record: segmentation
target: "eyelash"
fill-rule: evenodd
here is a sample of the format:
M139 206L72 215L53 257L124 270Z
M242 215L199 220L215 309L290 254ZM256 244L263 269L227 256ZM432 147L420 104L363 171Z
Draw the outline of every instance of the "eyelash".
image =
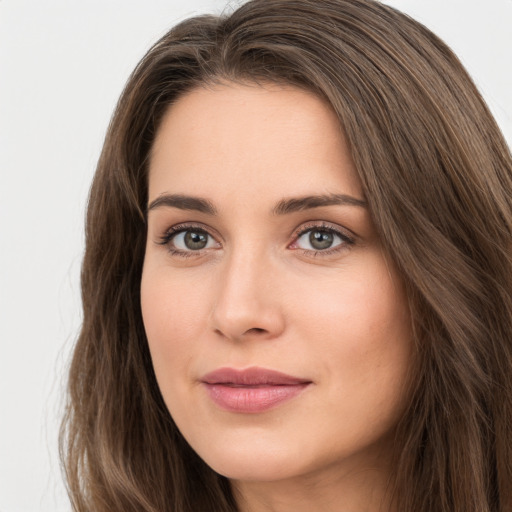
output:
M346 250L351 246L355 244L355 240L353 236L347 234L347 233L324 222L316 222L312 223L307 223L293 233L294 241L286 247L288 247L297 242L302 236L311 231L323 231L339 237L342 242L334 247L323 250L315 250L296 248L293 249L301 252L310 257L319 257L331 255ZM170 228L162 235L157 243L163 246L167 246L169 253L173 256L184 258L199 256L203 254L204 250L193 250L185 251L172 247L171 242L178 234L189 231L204 234L215 239L204 227L196 224L180 224Z

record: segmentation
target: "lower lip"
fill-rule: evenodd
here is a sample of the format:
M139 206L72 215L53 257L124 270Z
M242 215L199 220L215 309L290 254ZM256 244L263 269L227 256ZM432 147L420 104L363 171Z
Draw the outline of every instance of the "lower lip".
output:
M242 386L238 387L219 384L210 384L204 383L206 388L212 401L218 406L223 409L231 412L244 413L260 413L274 408L290 400L300 394L310 383L305 383L289 385Z

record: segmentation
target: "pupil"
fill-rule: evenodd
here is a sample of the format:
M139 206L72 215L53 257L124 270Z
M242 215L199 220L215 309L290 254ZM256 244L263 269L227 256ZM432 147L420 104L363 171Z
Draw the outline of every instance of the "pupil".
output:
M309 236L311 245L314 249L320 250L330 248L333 242L333 234L329 232L325 231L312 231Z
M185 245L190 249L195 250L199 250L204 248L207 244L207 237L204 233L192 232L187 232L185 235Z

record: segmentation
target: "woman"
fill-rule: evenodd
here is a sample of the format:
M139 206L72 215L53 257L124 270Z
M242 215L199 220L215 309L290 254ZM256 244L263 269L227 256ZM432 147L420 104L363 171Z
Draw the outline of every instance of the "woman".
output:
M452 52L424 27L391 8L369 0L252 0L225 18L205 16L187 20L169 32L147 54L129 80L112 121L91 191L82 278L84 321L71 366L69 409L63 425L63 456L75 511L258 511L262 510L504 512L512 509L512 165L510 151L472 82Z

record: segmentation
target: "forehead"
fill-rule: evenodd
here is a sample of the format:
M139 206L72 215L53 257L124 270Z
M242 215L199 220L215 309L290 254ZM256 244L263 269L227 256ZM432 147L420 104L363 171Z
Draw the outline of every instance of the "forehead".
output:
M176 101L165 114L153 146L150 160L149 199L164 193L193 193L202 196L245 196L249 199L255 195L265 197L313 193L349 193L361 197L360 184L337 117L327 103L312 93L290 86L267 85L263 86L233 84L229 83L208 88L196 88Z

